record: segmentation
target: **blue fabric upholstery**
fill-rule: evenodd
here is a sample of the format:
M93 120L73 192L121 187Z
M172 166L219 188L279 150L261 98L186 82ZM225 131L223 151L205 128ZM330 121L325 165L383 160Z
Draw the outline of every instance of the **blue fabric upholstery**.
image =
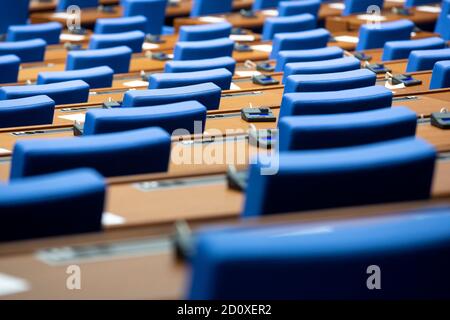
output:
M55 101L56 105L65 104L83 103L88 101L89 91L89 85L85 82L81 80L70 81L41 85L5 86L0 89L0 100L18 99L40 95L46 95Z
M98 88L108 88L112 86L113 78L114 71L110 68L106 66L68 71L54 72L40 72L37 80L37 84L47 84L67 81L76 80L81 80L87 83L91 89Z
M232 28L231 24L227 22L222 22L224 23L220 23L197 25L189 25L181 26L179 32L179 36L178 41L200 41L211 40L221 38L226 38L230 36Z
M61 23L53 22L48 23L21 25L9 26L7 34L6 41L19 41L30 40L38 38L42 39L46 41L47 45L59 44L62 27Z
M445 49L423 50L412 51L409 57L407 66L406 71L409 72L413 72L427 70L432 70L436 62L443 60L450 60L450 47Z
M270 175L261 174L263 167L267 166L267 159L259 159L255 164L251 164L244 208L242 216L252 216L348 206L361 205L399 201L409 201L429 198L436 156L436 151L433 146L423 140L408 137L378 143L340 148L300 151L280 152L277 162L278 170L276 174Z
M445 42L442 38L436 37L427 38L414 40L392 41L386 42L384 46L382 60L385 61L403 59L407 59L412 51L416 50L420 50L441 49L445 47Z
M278 122L279 134L279 151L321 149L343 147L373 143L407 137L414 137L416 132L417 118L416 113L404 107L394 107L362 112L327 115L297 116L290 116L284 117Z
M447 61L443 61L437 62L434 66L430 85L430 89L449 88L450 86L450 60L445 60Z
M450 40L450 0L442 0L441 11L441 12L436 23L435 29L435 33L436 33L440 34L442 38L446 40Z
M73 5L75 5L81 8L81 9L88 8L95 8L99 6L99 0L58 0L58 4L56 10L59 11L66 11L67 8Z
M235 69L236 65L236 61L231 57L226 56L226 57L213 58L209 59L192 60L170 61L166 62L164 72L168 73L191 72L207 70L215 69L224 68L234 74Z
M359 41L357 45L357 49L359 51L377 48L383 48L386 42L391 41L410 40L412 31L414 27L414 23L408 20L404 19L391 22L386 22L378 24L366 24L361 26L359 32Z
M332 114L365 111L390 107L392 104L393 92L383 86L373 86L369 87L337 91L319 92L310 92L288 93L283 96L280 112L280 118L287 115L299 115Z
M280 0L254 0L253 2L252 9L255 10L261 10L271 8L275 8L277 7Z
M301 62L289 63L285 65L284 69L283 80L284 83L289 75L303 74L310 74L333 73L342 72L360 69L361 65L361 61L353 57L344 57L335 59L319 61Z
M4 56L0 56L0 83L14 83L18 81L18 76L20 64L21 63L20 58L15 55L2 55Z
M306 13L302 14L284 17L270 17L265 20L263 29L262 38L264 40L272 40L275 34L279 33L298 32L302 31L309 30L316 28L316 19L312 14Z
M221 97L221 88L213 83L203 83L194 85L177 87L165 89L137 90L127 91L124 95L122 107L139 107L152 106L173 103L193 100L197 101L203 105L209 110L214 110L219 108Z
M218 39L209 40L201 41L191 41L179 42L175 45L174 52L174 60L190 60L207 59L220 57L227 56L232 56L234 48L234 41L228 38L222 38Z
M358 13L367 13L368 8L371 6L377 6L383 10L384 0L344 0L345 7L343 11L342 15L345 16Z
M30 0L0 0L0 5L2 9L0 12L0 34L6 34L9 26L14 25L21 25L26 24L28 19L29 15Z
M344 50L339 47L334 46L330 47L326 47L317 49L301 50L295 50L279 51L275 71L280 72L284 71L284 67L287 63L300 62L306 62L313 61L328 60L335 59L343 57Z
M26 126L38 125L45 124L49 124L53 123L53 119L55 103L53 100L46 96L40 95L42 96L35 96L26 98L0 101L0 128Z
M142 52L142 48L145 38L145 34L141 31L135 30L137 31L132 31L119 33L109 34L94 34L90 37L89 50L98 49L111 48L121 46L126 46L132 49L133 53L137 53Z
M368 69L358 69L356 70L331 73L315 74L308 74L292 75L287 78L285 85L284 93L301 92L310 92L329 91L331 87L334 91L374 86L376 82L376 74Z
M0 55L7 55L11 54L15 55L19 57L22 63L31 62L39 62L44 60L44 57L47 43L41 39L31 39L33 40L28 40L12 42L0 42Z
M158 35L162 34L165 17L165 13L167 4L167 0L122 0L123 12L123 17L131 17L139 15L144 15L147 19L146 34Z
M105 177L167 171L170 155L171 140L169 134L160 128L154 127L116 133L105 134L83 137L44 139L20 140L16 142L13 152L11 167L11 179L15 179L81 167L89 167L95 169Z
M260 225L253 227L235 227L211 228L197 232L189 280L188 298L204 300L369 300L449 299L450 295L448 290L450 261L450 208L446 206L437 206L392 213L370 218L351 218L345 221L322 221ZM381 290L369 290L365 282L374 285L373 276L381 273ZM375 274L376 267L381 269Z
M118 33L134 31L139 30L137 31L146 32L147 24L148 22L146 17L142 15L127 17L113 18L100 18L96 20L94 32L96 34L103 34Z
M159 127L173 135L175 130L182 130L184 135L202 133L205 127L207 108L195 100L176 103L154 106L134 108L126 108L104 109L91 110L87 112L84 127L84 135L91 135L116 132L151 127Z
M278 7L279 16L289 16L303 14L307 13L311 14L315 17L317 17L321 4L320 0L298 0L296 1L283 1L279 2Z
M107 66L114 70L114 73L128 73L132 54L132 50L125 46L112 48L92 50L70 51L67 55L66 70L73 70L84 69L102 66Z
M0 185L0 217L3 221L0 225L0 241L7 241L80 233L101 231L102 227L101 223L104 203L106 185L103 178L96 171L89 169L78 169L58 173L33 177L16 181L7 185Z
M218 86L223 90L229 90L231 85L232 77L232 73L227 70L228 69L216 69L201 71L194 72L176 73L158 73L152 74L149 78L149 89L175 88L182 86L186 86L204 83L211 82Z
M191 17L196 17L206 15L227 13L231 12L232 8L232 4L233 0L224 0L216 1L218 0L213 1L207 0L193 0L193 3L191 11Z
M326 47L330 37L330 33L326 29L320 28L317 29L299 32L282 33L274 35L272 51L269 58L277 60L279 51L290 50L300 50L321 48Z

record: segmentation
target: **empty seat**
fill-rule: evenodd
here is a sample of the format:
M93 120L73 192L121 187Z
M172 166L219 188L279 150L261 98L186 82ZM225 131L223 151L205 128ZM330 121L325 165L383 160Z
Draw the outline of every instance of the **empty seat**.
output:
M358 70L319 74L308 74L292 75L286 78L284 93L301 92L310 92L329 91L331 87L334 91L343 90L374 86L376 82L376 74L368 69L356 69Z
M415 50L441 49L445 47L445 41L441 38L435 37L414 40L392 41L386 42L384 46L382 59L383 61L403 59L407 59L410 53Z
M398 210L379 217L361 218L354 217L343 221L309 221L232 227L212 228L196 231L189 280L188 298L202 300L365 300L448 299L450 295L448 290L450 261L450 209L447 205L425 208L409 209L398 214ZM373 286L382 290L369 290Z
M171 134L178 134L174 131L182 132L182 134L202 134L205 127L207 109L203 105L196 101L190 101L154 106L134 108L126 108L104 109L91 110L87 112L86 117L83 134L88 135L117 132L150 127L159 127Z
M202 0L193 0L193 3L191 11L191 17L196 17L205 15L229 13L232 9L232 4L233 0L222 0L218 1Z
M255 10L261 10L271 8L275 8L277 7L280 0L254 0L252 5L252 9Z
M162 34L165 16L166 7L168 0L122 0L123 12L123 17L131 17L139 15L144 15L147 19L146 32L147 34L158 35Z
M285 82L287 77L291 75L302 74L316 74L327 73L342 72L360 69L361 65L361 61L353 57L344 57L335 59L319 61L301 62L289 63L285 65L284 69L283 82Z
M138 30L139 31L146 32L147 24L148 22L146 17L141 15L136 16L115 18L100 18L96 20L94 32L96 34L101 34L120 33L134 31Z
M102 218L106 188L104 178L92 169L77 169L63 172L27 178L4 185L0 184L0 217L3 221L0 225L0 241L7 241L80 233L101 231L102 225Z
M51 22L47 23L35 24L20 25L10 26L7 33L6 37L6 41L19 41L30 40L38 38L43 39L49 45L58 44L60 41L60 37L62 29L62 24L55 22Z
M309 30L316 28L316 17L308 13L298 15L283 17L270 17L265 20L263 30L262 36L263 40L272 40L275 34L279 33L298 32L302 31Z
M18 99L0 101L0 128L12 127L27 126L47 124L51 124L53 120L55 101L46 96L42 95L40 96L36 96Z
M81 9L90 8L95 8L99 6L99 0L59 0L58 3L56 10L59 11L65 11L71 6L77 6L81 8Z
M321 0L303 0L299 1L279 1L278 8L279 16L289 16L303 14L307 13L317 17L321 4Z
M209 40L201 41L189 41L179 42L175 45L174 52L174 60L193 60L214 58L226 56L232 56L233 51L234 47L234 41L228 38L222 38L218 39Z
M450 60L445 60L447 61L443 61L437 62L434 66L430 85L430 89L449 88L450 86Z
M233 74L235 70L236 65L236 61L231 57L223 57L207 59L193 60L186 60L170 61L166 62L164 72L172 73L201 71L221 68L225 68Z
M0 12L0 34L6 34L9 26L14 25L21 25L26 24L29 16L29 12L30 0L13 0L15 1L7 0L1 0L0 2L2 9Z
M404 19L395 21L376 24L366 24L361 26L359 32L359 41L357 45L357 50L365 50L377 48L383 48L386 42L390 41L407 40L411 39L411 33L414 28L414 23L408 20Z
M112 86L113 78L114 71L110 68L106 66L68 71L54 72L40 72L37 80L37 84L47 84L67 81L76 80L81 80L87 83L91 89L98 88L107 88Z
M179 36L178 41L200 41L211 40L221 38L226 38L230 36L232 28L231 24L227 22L222 22L224 23L219 23L199 25L189 25L181 26L179 30Z
M368 8L372 6L376 6L383 10L384 0L344 0L345 7L342 14L345 16L358 13L371 13L373 12L368 12Z
M413 72L427 70L432 70L436 62L443 60L450 60L450 47L445 49L427 50L420 50L412 51L408 59L408 63L406 69L407 72Z
M11 179L16 180L25 177L66 170L74 168L87 167L95 169L105 177L167 171L170 155L170 135L161 128L146 128L137 130L83 137L44 139L22 140L17 141L14 147L11 165Z
M0 56L0 83L14 83L18 81L18 76L20 64L20 58L15 55L2 55L4 56Z
M271 55L270 54L271 59L278 59L278 52L286 50L300 50L320 48L326 47L330 37L330 33L326 29L320 28L317 29L299 32L281 33L275 35L273 41L273 45Z
M310 92L288 93L283 96L280 112L280 118L287 115L299 115L332 114L365 111L390 107L392 104L393 92L383 86L373 86L369 87L337 91L319 92Z
M433 146L423 140L408 137L378 143L340 148L316 150L281 152L276 160L271 159L277 166L276 174L268 175L261 173L271 163L266 159L260 159L254 164L250 165L243 216L252 216L339 207L361 205L399 201L409 201L429 198L436 156L436 151Z
M10 42L0 42L0 55L7 55L11 54L15 55L19 57L22 63L31 62L39 62L44 60L44 57L47 43L41 39L33 39L29 40Z
M194 72L174 73L157 73L150 75L149 80L149 89L174 88L182 86L186 86L210 82L212 82L223 90L229 90L231 85L232 77L232 73L227 70L228 69L216 69L201 71Z
M135 30L137 31L132 31L119 33L109 34L94 34L90 37L89 50L98 49L111 48L121 46L126 46L130 48L134 53L142 52L142 48L145 38L145 34L141 31Z
M197 101L203 105L209 110L214 110L219 108L221 97L221 88L213 83L204 83L200 84L163 89L141 90L132 90L125 93L123 98L122 107L139 107L159 105L193 100Z
M70 51L67 55L66 70L73 70L84 69L102 66L107 66L114 70L114 73L128 73L132 54L132 50L124 45L119 47L104 49L90 50Z
M442 0L441 11L437 20L435 28L435 33L436 33L440 34L442 38L446 40L450 40L450 28L448 27L450 24L450 0Z
M321 149L343 147L373 143L407 137L414 137L416 132L417 118L416 113L404 107L395 107L361 112L327 115L297 116L289 116L281 118L278 125L279 131L279 151Z
M36 96L39 95L45 95L54 100L56 104L68 104L83 103L88 101L89 93L89 85L85 82L81 80L70 81L41 85L7 86L0 88L0 100L16 99Z
M295 50L279 51L275 71L280 72L284 70L284 66L288 63L299 62L304 62L325 60L329 60L333 59L342 58L344 53L343 49L333 46L331 47L326 47L317 49L301 50Z

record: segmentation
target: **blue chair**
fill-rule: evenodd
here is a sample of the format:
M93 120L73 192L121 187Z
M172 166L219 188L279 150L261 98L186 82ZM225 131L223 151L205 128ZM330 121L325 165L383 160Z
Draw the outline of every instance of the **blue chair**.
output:
M253 2L252 9L256 11L257 10L262 10L270 8L276 8L278 5L280 1L281 0L254 0Z
M321 48L326 47L330 37L330 33L326 29L320 28L317 29L299 32L281 33L275 35L273 39L272 46L272 50L270 58L276 60L280 51L291 50L301 50Z
M236 66L236 61L231 57L227 56L223 57L209 59L193 60L170 61L166 62L164 72L168 73L191 72L207 70L225 68L233 74L235 70Z
M0 128L38 125L49 124L53 123L54 110L56 102L47 96L42 95L40 96L36 96L18 99L0 101Z
M22 63L33 62L40 62L44 60L45 52L47 43L41 39L33 39L29 40L10 42L0 42L0 55L8 55L13 54L20 58Z
M77 6L81 8L81 9L90 8L95 8L99 6L99 0L58 0L58 4L56 10L59 11L65 11L71 6Z
M191 25L181 26L179 32L179 36L178 41L200 41L211 40L221 38L226 38L230 36L232 28L231 24L227 22L222 22L224 23L220 23L197 25Z
M450 0L442 0L441 11L441 12L436 23L435 29L435 33L441 34L439 35L446 40L450 40L450 27L449 29L450 21Z
M89 48L91 50L99 49L112 48L122 46L126 46L130 48L133 53L138 53L142 52L142 48L145 38L145 34L141 31L136 30L127 32L110 34L94 34L90 37Z
M231 85L232 79L232 73L227 70L228 69L216 69L201 71L194 72L176 73L158 73L152 74L149 78L149 89L153 89L174 88L182 86L186 86L211 82L218 86L223 90L229 90Z
M194 253L190 265L188 298L202 300L353 300L448 299L450 295L448 287L450 262L450 209L447 205L425 208L409 209L398 214L398 210L387 216L364 218L354 218L343 221L320 221L308 222L214 228L198 231L195 235ZM368 284L378 284L372 280L378 266L382 290L370 290Z
M417 6L432 4L437 4L441 2L441 0L406 0L405 4L403 5L407 8L409 8Z
M167 4L167 0L122 0L123 12L123 17L131 17L139 15L144 15L147 19L146 34L159 35L163 34L164 21L165 17L165 13Z
M443 60L450 60L450 47L445 49L427 50L422 50L412 51L408 58L408 62L406 70L408 72L413 72L427 70L432 70L436 62Z
M134 31L139 30L137 31L146 32L148 21L146 17L141 15L136 16L115 18L103 18L97 19L95 25L94 34L101 34L120 33Z
M368 69L355 69L357 70L318 74L306 74L292 75L286 78L284 93L301 92L312 92L329 91L331 87L334 91L343 90L374 86L376 83L376 74Z
M412 32L414 28L414 23L408 20L403 19L391 22L387 22L378 24L366 24L361 26L359 32L359 41L357 45L357 50L359 51L377 48L383 48L386 42L391 41L410 40Z
M87 83L91 89L98 88L108 88L112 86L113 80L114 71L110 68L106 66L68 71L54 72L41 72L38 74L37 85L46 84L62 82L76 80L81 80Z
M337 91L319 92L308 92L288 93L283 95L280 111L280 119L285 116L300 115L308 115L331 114L365 111L373 110L383 108L389 108L392 104L393 95L392 91L382 86L373 86L369 87Z
M21 25L26 24L29 16L29 12L30 0L13 0L15 1L7 0L1 0L0 5L2 9L0 12L0 34L6 34L9 26L14 25Z
M12 182L8 185L0 185L0 216L2 220L0 227L0 241L8 241L90 232L96 232L102 229L102 217L105 199L105 193L106 185L103 177L93 170L89 169L78 169L69 171L33 177Z
M306 13L302 14L284 17L271 17L266 19L264 23L263 31L262 36L263 40L272 40L275 34L279 33L296 32L304 31L309 30L316 28L316 19L312 14Z
M408 137L414 137L416 132L417 118L416 113L404 107L395 107L361 112L327 115L297 116L286 116L279 120L278 127L279 151L306 150L345 147L374 143Z
M196 101L188 101L154 106L134 108L125 108L105 109L91 110L87 112L85 121L83 134L87 136L92 135L117 132L152 127L159 127L173 135L181 131L183 135L196 134L202 134L205 127L207 110L205 106Z
M446 44L442 38L436 37L431 37L422 39L414 40L392 41L386 42L384 46L382 60L384 61L404 59L408 58L410 53L415 50L421 50L440 49L445 48Z
M195 17L207 15L218 14L228 13L232 11L232 4L233 0L222 0L218 1L202 0L193 0L193 3L191 11L191 17Z
M67 55L66 70L75 70L91 68L102 66L107 66L114 70L114 73L128 73L130 65L132 53L131 49L125 46L103 49L90 50L70 51Z
M342 15L345 16L358 13L367 13L368 8L371 6L377 6L381 9L383 9L384 1L385 0L344 0L345 7L343 11Z
M339 207L403 201L410 201L430 198L430 194L436 156L436 151L433 146L423 140L408 137L399 139L364 145L329 149L300 151L280 152L276 159L271 159L272 163L267 159L261 158L254 164L250 165L248 182L245 203L242 215L245 217ZM276 174L261 174L268 165L276 166Z
M283 1L279 2L278 7L279 16L289 16L303 14L308 13L312 15L317 18L321 4L321 0L302 0L298 1Z
M185 41L177 42L174 49L174 60L191 60L206 59L222 57L227 56L232 56L234 48L234 41L228 38L220 38L218 39L209 40L201 41Z
M38 38L42 39L49 45L60 44L60 37L62 29L62 24L55 22L48 22L50 23L33 24L23 25L19 25L9 26L6 37L6 41L12 42L15 41L19 41L30 40Z
M18 140L14 147L11 163L11 172L10 176L12 180L17 180L25 177L32 176L82 167L87 167L95 169L105 177L118 176L167 171L170 155L171 140L169 134L160 128L155 127L122 132L82 137L46 139Z
M353 57L344 57L335 59L319 61L301 62L289 63L285 65L284 69L283 82L285 82L288 77L292 75L303 74L314 74L331 73L342 72L360 69L361 67L361 61Z
M0 56L0 83L14 83L18 81L18 76L20 64L20 58L15 55L2 55L4 56Z
M284 66L288 63L301 62L305 62L336 59L343 57L344 51L339 47L334 46L332 47L326 47L317 49L301 50L294 50L280 51L278 54L278 58L276 62L276 66L275 71L280 72L284 71Z
M446 60L448 61L442 61L435 63L433 70L430 86L430 89L449 88L450 86L450 60Z
M89 93L89 85L85 82L81 80L70 81L40 85L31 85L9 86L0 87L0 100L19 99L41 95L45 95L54 100L57 105L64 104L68 104L83 103L88 101Z
M160 105L194 100L197 101L203 105L209 110L219 109L221 97L221 88L213 83L203 83L194 85L177 87L165 89L137 90L127 91L124 96L121 106L126 108L133 107L142 107Z

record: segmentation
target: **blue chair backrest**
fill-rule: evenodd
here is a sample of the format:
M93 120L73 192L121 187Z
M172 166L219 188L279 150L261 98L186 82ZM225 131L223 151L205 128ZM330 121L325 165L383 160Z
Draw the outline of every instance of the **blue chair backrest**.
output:
M13 0L15 1L7 0L1 0L0 5L2 9L0 12L0 34L6 34L9 26L14 25L21 25L26 24L29 16L29 12L30 0Z
M167 5L167 0L122 0L123 12L123 17L131 17L139 15L144 15L147 19L146 34L158 35L162 34L162 31L164 24L166 7Z
M231 12L232 8L233 0L217 0L213 1L207 0L193 0L193 3L191 11L191 17L195 17L214 14L220 14L227 13Z
M102 66L107 66L114 70L114 73L128 73L130 65L132 53L131 49L125 46L118 47L105 49L70 51L67 55L66 70L75 70L91 68Z
M226 56L230 56L231 58L234 48L234 41L229 38L221 38L217 39L201 41L181 41L176 44L174 50L174 60L192 60L205 59L216 58Z
M271 8L275 8L277 7L280 0L254 0L253 2L252 9L255 10L261 10Z
M333 59L342 58L345 51L339 47L333 46L323 48L304 50L293 50L279 51L275 71L279 72L283 71L286 64L296 62L305 62L325 60L329 60Z
M114 71L110 68L105 66L91 68L67 71L45 72L40 72L38 75L37 84L47 84L54 83L77 80L81 80L87 83L91 89L98 88L108 88L112 86L113 80Z
M447 61L443 61L437 62L434 66L430 85L430 89L449 88L450 86L450 60L445 60Z
M60 44L60 37L62 29L62 24L55 22L50 22L48 23L20 25L9 26L7 34L6 41L19 41L30 40L38 38L42 39L49 45Z
M414 40L392 41L386 42L384 46L382 60L385 61L392 60L407 59L412 51L417 50L441 49L447 46L445 42L442 38L436 37L427 38Z
M321 4L321 0L300 0L296 1L281 1L278 6L279 16L288 16L297 15L301 14L308 13L312 15L317 18Z
M4 56L0 56L0 83L14 83L18 81L18 76L20 65L21 62L19 57L15 55L2 55Z
M95 8L99 6L99 0L58 0L58 4L56 10L59 11L64 11L71 6L77 6L81 8L81 9L86 8Z
M227 56L221 57L208 59L190 60L174 60L166 62L164 72L168 73L191 72L207 70L215 69L224 68L234 74L236 66L236 61L232 57Z
M181 26L179 32L179 36L178 41L198 41L211 40L221 38L226 38L230 36L232 28L231 24L227 22L222 22L224 23L219 23L199 25L191 25Z
M413 72L427 70L432 70L436 62L443 60L450 60L450 47L445 49L423 50L412 51L408 58L408 62L406 70L408 72Z
M142 47L145 39L145 35L142 31L137 30L133 31L109 34L94 34L90 37L89 48L90 50L99 49L112 48L122 46L126 46L130 48L134 53L138 53L142 52Z
M262 36L263 40L272 40L275 34L280 33L294 32L298 32L302 31L309 30L316 28L316 20L314 16L308 13L303 14L284 17L271 17L266 19L264 23L263 32Z
M117 33L133 31L139 31L146 32L148 21L146 17L141 15L136 16L115 18L100 18L96 20L94 32L96 34L102 34Z
M45 53L47 44L44 40L40 39L30 39L32 40L27 40L11 42L0 42L0 56L13 54L20 58L21 63L34 62L40 62L44 60Z
M396 20L398 21L379 23L381 24L366 24L361 26L359 32L359 41L357 45L357 50L365 50L377 48L383 48L386 42L390 41L405 40L409 40L411 37L411 33L414 28L414 23L408 20Z
M435 30L436 33L440 34L442 38L446 40L450 40L450 0L442 0L441 11L441 12L436 23Z
M367 13L370 6L377 6L381 9L383 9L384 1L385 0L344 0L345 7L342 14L345 16L358 13Z

